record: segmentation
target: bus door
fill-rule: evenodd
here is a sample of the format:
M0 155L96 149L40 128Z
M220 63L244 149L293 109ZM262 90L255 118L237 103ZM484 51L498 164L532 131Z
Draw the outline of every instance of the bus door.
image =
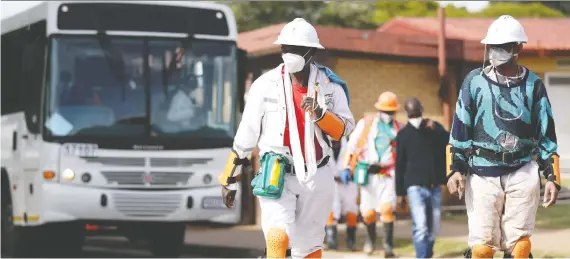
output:
M40 167L40 158L53 161L52 165L57 166L57 158L53 158L48 154L40 156L42 148L41 125L41 119L40 112L42 101L46 60L45 55L47 39L46 38L46 26L45 21L31 25L27 30L27 34L23 45L21 87L22 91L20 95L23 106L25 120L18 133L18 151L20 154L24 185L24 196L26 207L26 213L23 220L30 224L36 224L39 220L41 193L42 189L40 185L44 180L42 171ZM59 168L49 168L56 173Z

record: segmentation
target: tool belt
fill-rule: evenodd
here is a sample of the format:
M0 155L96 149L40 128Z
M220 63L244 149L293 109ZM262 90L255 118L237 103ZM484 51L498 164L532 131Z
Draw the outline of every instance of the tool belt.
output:
M488 160L502 162L502 163L511 164L516 162L522 158L526 157L532 154L533 149L529 148L524 148L518 151L510 152L495 152L495 151L479 147L473 147L473 155L478 156L484 158Z
M289 164L285 165L285 173L291 174L292 175L296 175L295 170L293 164ZM317 166L317 168L320 168L324 166L329 162L330 158L330 156L326 155ZM307 167L306 164L304 168L306 172L307 171Z
M371 174L375 174L384 176L391 177L390 170L395 167L393 166L389 166L385 167L378 167L381 169L377 172L370 172Z

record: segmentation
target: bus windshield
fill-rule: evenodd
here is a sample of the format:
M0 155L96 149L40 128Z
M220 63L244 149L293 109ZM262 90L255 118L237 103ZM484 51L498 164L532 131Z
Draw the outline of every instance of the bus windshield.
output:
M234 135L236 76L235 42L216 41L195 39L191 40L179 39L121 37L117 36L56 36L51 39L50 63L45 117L45 128L51 137L143 137L156 138L165 137L230 138Z

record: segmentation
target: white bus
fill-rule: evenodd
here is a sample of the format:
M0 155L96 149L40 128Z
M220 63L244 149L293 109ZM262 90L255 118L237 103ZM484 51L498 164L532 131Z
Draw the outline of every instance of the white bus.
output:
M80 251L87 225L109 226L134 239L145 237L153 254L162 257L179 255L183 243L186 221L207 221L234 224L240 221L240 199L232 210L223 207L217 175L223 170L243 108L244 76L242 62L245 58L244 52L238 49L236 22L231 10L228 6L208 2L120 1L47 1L2 20L1 33L1 149L2 197L2 253L25 256L39 248L36 243L56 251L68 253Z

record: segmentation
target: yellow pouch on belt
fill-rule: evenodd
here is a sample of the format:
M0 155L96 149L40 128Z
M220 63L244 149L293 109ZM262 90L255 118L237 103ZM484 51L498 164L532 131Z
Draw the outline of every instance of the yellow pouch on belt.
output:
M253 190L253 194L257 196L278 199L281 197L284 187L284 181L286 170L286 166L290 165L287 158L278 154L269 151L262 156L261 161L260 171L252 181L251 185Z

